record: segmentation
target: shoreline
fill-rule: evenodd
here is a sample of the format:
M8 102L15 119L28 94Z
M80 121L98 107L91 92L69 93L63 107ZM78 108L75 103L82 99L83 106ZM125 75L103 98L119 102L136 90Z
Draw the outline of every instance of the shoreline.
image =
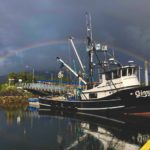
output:
M28 106L29 105L28 98L31 98L31 96L18 96L14 95L16 96L0 96L0 107L3 108L10 108L14 107L15 108L19 107ZM33 97L35 97L34 95Z

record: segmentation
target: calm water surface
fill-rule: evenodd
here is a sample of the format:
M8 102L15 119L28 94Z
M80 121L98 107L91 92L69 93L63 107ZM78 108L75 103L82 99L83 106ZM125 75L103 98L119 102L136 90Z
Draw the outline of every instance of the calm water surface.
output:
M149 122L143 124L143 120L134 119L132 118L128 123L126 120L110 119L106 119L105 117L101 117L95 118L95 116L85 116L80 114L71 116L58 112L60 113L38 111L34 111L25 107L24 109L10 109L8 110L0 109L0 150L54 150L114 150L127 149L138 150L150 137L150 130L148 127Z

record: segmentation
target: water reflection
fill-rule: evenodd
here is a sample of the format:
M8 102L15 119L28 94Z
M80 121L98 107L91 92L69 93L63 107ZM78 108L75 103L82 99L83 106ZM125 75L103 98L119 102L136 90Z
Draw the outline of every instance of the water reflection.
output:
M39 112L43 117L43 115L56 116L60 116L69 117L77 119L80 121L80 128L85 135L85 133L87 134L98 140L101 142L100 149L113 150L120 150L120 149L124 150L128 149L129 150L138 150L150 137L150 131L149 127L150 123L150 118L145 118L125 116L120 116L116 118L108 118L104 116L99 116L88 114L79 113L73 114L67 112L51 111L41 111Z
M41 149L48 150L109 150L138 150L150 137L149 122L141 122L137 119L130 118L132 119L128 122L126 117L121 120L118 118L112 119L99 116L90 116L83 114L74 114L55 111L46 111L29 108L22 108L15 110L0 110L0 142L1 150L21 150L19 149L26 150L34 150L32 149L41 150Z

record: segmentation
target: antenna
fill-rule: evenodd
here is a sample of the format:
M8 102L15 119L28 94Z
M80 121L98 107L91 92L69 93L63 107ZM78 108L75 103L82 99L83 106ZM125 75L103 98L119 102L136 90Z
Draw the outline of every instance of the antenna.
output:
M93 40L92 31L91 16L90 13L87 12L85 13L86 17L86 22L87 34L87 38L89 38L88 41L89 39L88 44L88 45L92 43Z

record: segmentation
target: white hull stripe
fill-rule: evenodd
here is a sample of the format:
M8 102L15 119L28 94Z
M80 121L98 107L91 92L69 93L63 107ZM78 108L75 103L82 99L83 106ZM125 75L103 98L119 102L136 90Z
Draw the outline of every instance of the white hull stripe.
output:
M90 111L95 110L100 110L113 109L117 109L125 107L123 104L122 106L110 107L96 108L77 108L77 110L92 110ZM40 103L40 105L51 107L51 105L45 104Z
M113 109L117 109L125 107L124 105L121 106L111 107L97 108L76 108L79 110L92 110L90 111L95 110L100 110Z
M50 101L59 102L72 103L80 102L81 103L88 103L99 102L97 103L104 102L116 101L120 101L122 100L118 98L118 99L102 100L104 99L101 100L101 99L94 100L96 99L92 100L79 100L81 101L75 100L71 101L63 100L59 100L55 101L47 98L43 98L40 100L45 100Z
M104 102L117 101L121 101L121 99L117 98L119 99L115 99L105 100L100 99L94 100L89 100L91 101L86 100L82 100L83 103L83 101L88 102Z
M38 104L41 105L51 107L51 105L40 103Z

